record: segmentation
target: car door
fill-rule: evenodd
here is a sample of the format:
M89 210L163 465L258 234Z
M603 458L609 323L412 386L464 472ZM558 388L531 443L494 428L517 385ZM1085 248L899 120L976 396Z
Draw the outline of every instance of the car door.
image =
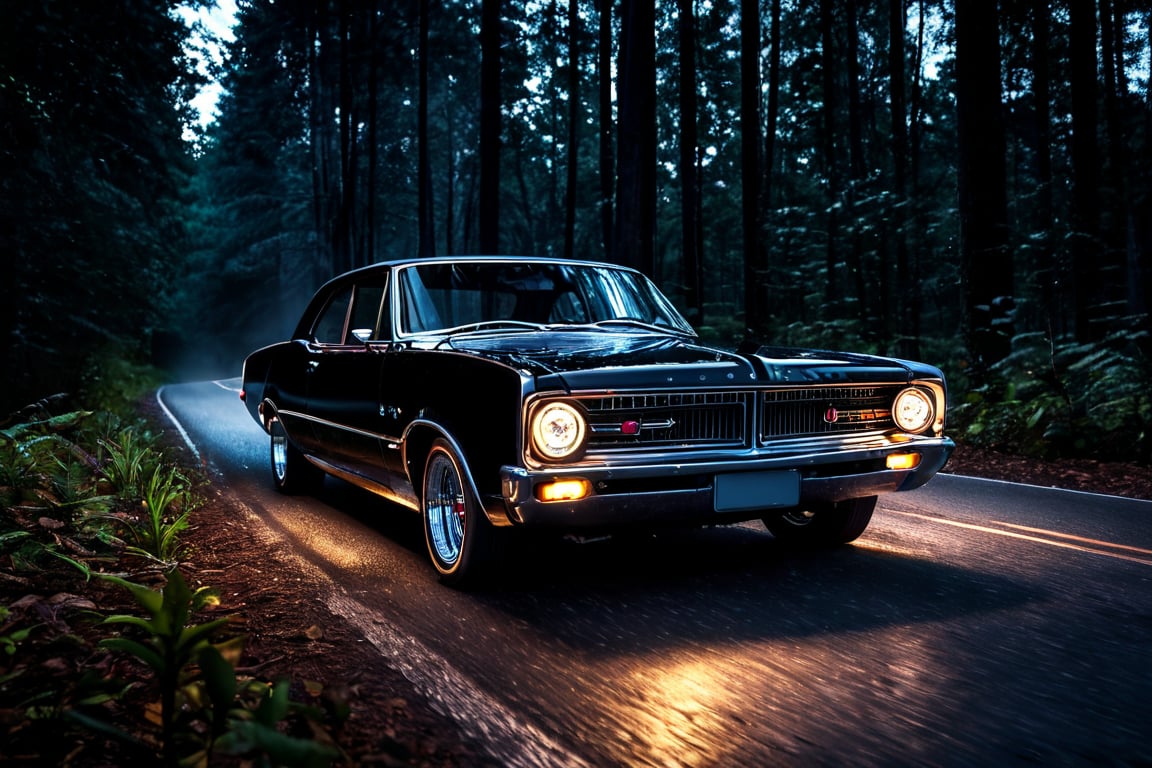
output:
M318 456L338 469L358 475L380 485L387 485L382 466L380 426L381 418L377 387L380 375L380 363L386 344L379 336L381 309L386 286L384 277L376 277L352 284L337 292L315 326L307 364L307 408L316 435Z

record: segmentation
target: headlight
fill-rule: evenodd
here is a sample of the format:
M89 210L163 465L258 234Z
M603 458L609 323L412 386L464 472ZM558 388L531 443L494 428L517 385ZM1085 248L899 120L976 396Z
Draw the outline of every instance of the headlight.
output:
M908 388L901 391L895 399L893 407L893 415L896 425L901 429L907 432L916 433L926 430L933 421L934 417L934 406L930 395L924 391L916 388Z
M562 402L551 402L542 406L535 411L531 421L531 432L534 448L541 457L548 459L561 459L571 456L583 447L587 430L586 422L582 414L575 406Z

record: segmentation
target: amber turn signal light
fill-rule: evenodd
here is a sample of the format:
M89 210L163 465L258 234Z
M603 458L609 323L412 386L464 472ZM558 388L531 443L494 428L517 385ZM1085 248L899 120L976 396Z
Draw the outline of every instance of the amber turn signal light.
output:
M908 470L916 468L921 461L921 457L919 453L897 453L886 456L886 465L889 470Z
M535 487L535 495L538 500L543 502L558 501L569 501L583 499L591 494L591 486L588 480L582 479L567 479L541 483Z

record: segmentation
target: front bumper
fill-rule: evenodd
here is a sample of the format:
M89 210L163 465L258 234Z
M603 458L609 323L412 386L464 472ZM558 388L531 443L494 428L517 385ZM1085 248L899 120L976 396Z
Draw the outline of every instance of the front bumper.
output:
M945 465L956 444L949 438L910 438L903 436L853 447L786 453L762 451L733 456L689 460L669 455L658 461L604 464L534 470L509 465L501 468L503 511L513 525L575 529L599 529L650 524L706 524L758 518L773 510L916 489L925 483ZM798 504L793 492L778 499L766 492L763 506L718 512L717 475L767 472L766 479L795 472L795 479L785 479L785 484L798 482ZM590 482L592 494L577 501L539 501L535 493L536 484L579 477ZM886 469L887 456L896 453L917 453L921 459L914 469Z

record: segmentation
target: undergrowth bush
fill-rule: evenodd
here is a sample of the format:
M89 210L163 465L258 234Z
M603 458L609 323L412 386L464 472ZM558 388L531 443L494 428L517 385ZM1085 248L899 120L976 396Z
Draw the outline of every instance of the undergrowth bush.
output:
M104 747L115 742L123 760L134 763L207 766L219 755L283 766L329 765L339 755L319 722L307 730L324 741L289 736L288 718L313 722L317 712L289 701L287 683L269 683L236 673L242 638L224 636L229 617L193 623L195 613L219 603L210 587L189 588L179 570L185 551L181 537L203 502L199 481L163 454L158 439L143 423L129 423L112 414L75 410L54 414L67 400L53 396L0 421L0 597L7 597L0 605L0 709L9 721L20 712L24 721L8 730L7 747L38 755L44 764L79 763L77 743L89 743L94 760L104 765ZM94 600L102 598L93 582L127 590L145 616L122 612L106 617ZM109 671L120 666L108 654L129 656L152 673L152 681L124 680Z
M985 383L954 395L949 417L950 433L968 444L1004 450L1041 458L1080 457L1148 463L1152 457L1152 364L1145 351L1149 346L1148 334L1123 332L1094 343L1054 342L1041 333L1017 335L1010 355L990 368Z

